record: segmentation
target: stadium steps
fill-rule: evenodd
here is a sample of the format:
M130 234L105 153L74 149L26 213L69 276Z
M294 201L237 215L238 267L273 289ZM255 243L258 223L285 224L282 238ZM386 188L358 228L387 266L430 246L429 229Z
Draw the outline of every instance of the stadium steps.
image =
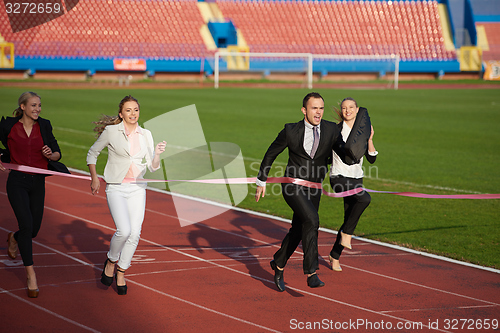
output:
M200 11L201 14L205 23L207 23L211 21L224 21L224 18L217 5L217 4L213 3L201 2L197 2L197 6Z
M215 51L218 49L216 44L211 33L206 23L200 27L200 34L204 42L207 49L207 50L211 51Z
M235 24L244 33L251 52L282 52L355 55L399 54L402 59L416 60L421 59L431 60L456 59L456 51L446 50L439 17L437 1L419 2L315 2L259 1L216 0L224 16L232 19Z
M228 49L222 48L218 49L213 37L208 28L208 22L225 22L226 20L221 11L216 3L198 2L197 5L201 15L205 23L200 29L200 33L208 50L213 51L219 50L224 51ZM227 61L228 63L228 68L231 68L239 70L248 70L248 64L240 55L235 57L228 57ZM236 28L237 36L237 48L244 50L248 50L248 45L240 29Z
M6 41L5 40L1 34L0 35L0 68L13 68L14 66L14 44Z
M477 46L480 47L483 51L487 51L491 50L489 48L488 40L486 32L484 25L480 24L476 24L477 40Z
M224 19L220 11L217 6L213 6L214 3L201 2L197 2L197 6L203 19L204 23L200 28L200 34L206 46L208 51L215 51L218 49L213 37L208 28L207 23L211 21L223 21Z
M446 6L445 4L438 4L438 10L440 18L440 22L441 24L444 41L445 49L448 51L454 51L455 47L453 41L450 22Z

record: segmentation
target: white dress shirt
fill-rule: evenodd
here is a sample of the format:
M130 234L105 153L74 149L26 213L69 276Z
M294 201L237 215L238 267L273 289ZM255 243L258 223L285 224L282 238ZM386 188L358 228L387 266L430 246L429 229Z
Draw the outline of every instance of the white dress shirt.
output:
M332 155L332 164L330 174L330 176L334 176L341 175L345 177L358 179L363 178L364 174L362 166L363 161L363 157L361 157L360 162L356 164L352 165L348 165L344 163L338 155L333 150ZM351 129L344 121L341 133L343 139L345 143L348 139ZM379 153L376 151L374 152L368 152L368 155L375 156Z
M314 140L314 126L308 122L304 119L305 128L304 135L304 150L310 155L313 146ZM321 132L320 129L320 125L317 126L318 132L318 140L320 137Z

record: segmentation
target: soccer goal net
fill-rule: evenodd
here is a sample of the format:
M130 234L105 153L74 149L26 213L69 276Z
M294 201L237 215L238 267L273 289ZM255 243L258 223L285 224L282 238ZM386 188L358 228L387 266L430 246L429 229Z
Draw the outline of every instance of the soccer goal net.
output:
M237 71L242 72L254 72L271 73L269 72L305 73L305 76L308 89L313 89L313 73L318 73L322 74L331 73L366 73L375 72L382 76L393 73L391 86L398 90L399 72L399 62L400 60L398 55L372 55L368 56L342 55L334 55L303 53L263 53L228 51L217 51L214 56L214 88L218 88L220 80L220 73Z

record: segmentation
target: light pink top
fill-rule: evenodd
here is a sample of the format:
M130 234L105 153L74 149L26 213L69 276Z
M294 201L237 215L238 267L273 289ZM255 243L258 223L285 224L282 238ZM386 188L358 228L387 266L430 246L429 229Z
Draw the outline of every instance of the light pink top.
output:
M133 132L129 133L128 133L126 128L125 127L125 132L127 136L129 143L129 151L131 156L133 156L139 153L141 149L139 139L139 135L143 133L141 133L141 129L138 125L135 130ZM125 178L132 178L136 179L139 175L140 171L137 166L133 163L132 163L126 175L125 174Z

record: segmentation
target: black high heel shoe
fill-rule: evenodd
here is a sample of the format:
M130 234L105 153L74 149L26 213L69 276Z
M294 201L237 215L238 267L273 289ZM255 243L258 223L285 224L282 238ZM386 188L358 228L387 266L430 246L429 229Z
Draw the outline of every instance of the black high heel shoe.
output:
M127 293L127 285L119 286L117 283L117 291L118 295L126 295ZM126 271L118 267L116 271L124 274L125 272ZM118 281L118 279L115 280Z
M107 286L111 286L113 282L113 276L108 276L105 274L105 270L107 266L108 261L113 264L117 263L115 262L110 261L108 257L104 263L104 267L101 276L101 283Z

